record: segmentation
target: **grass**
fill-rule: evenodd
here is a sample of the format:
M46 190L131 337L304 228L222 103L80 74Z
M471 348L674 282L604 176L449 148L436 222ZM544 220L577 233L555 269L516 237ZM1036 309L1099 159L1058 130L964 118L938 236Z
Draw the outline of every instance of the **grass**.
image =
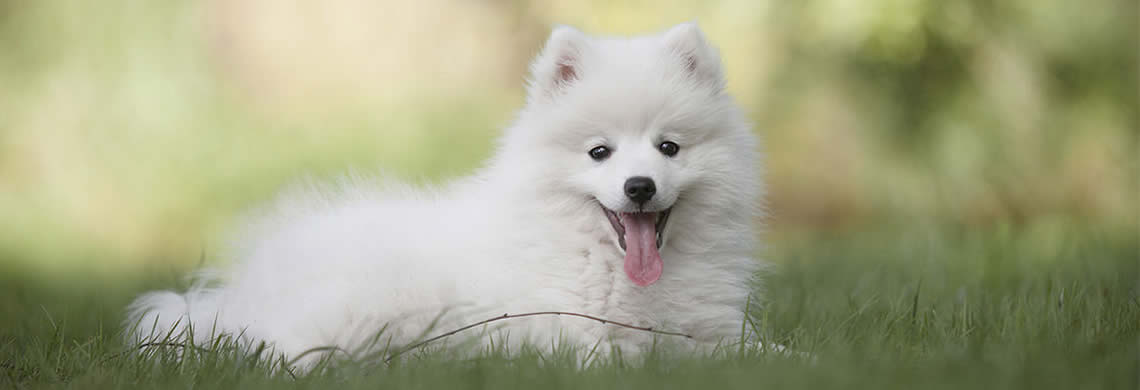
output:
M608 362L583 370L575 370L572 358L526 355L511 360L495 353L473 360L446 359L446 351L431 353L393 364L341 363L322 371L294 378L287 373L266 369L274 363L219 345L204 351L192 350L190 359L175 361L172 353L128 354L118 335L123 306L134 295L146 289L172 285L172 276L118 279L99 276L40 278L13 271L0 274L0 388L276 388L285 386L315 388L819 388L1137 388L1140 377L1140 309L1136 231L1072 227L1062 222L975 228L883 228L870 232L770 234L771 247L765 255L777 265L767 277L768 305L753 311L757 332L789 347L816 355L815 363L754 351L713 358L651 358L643 362Z

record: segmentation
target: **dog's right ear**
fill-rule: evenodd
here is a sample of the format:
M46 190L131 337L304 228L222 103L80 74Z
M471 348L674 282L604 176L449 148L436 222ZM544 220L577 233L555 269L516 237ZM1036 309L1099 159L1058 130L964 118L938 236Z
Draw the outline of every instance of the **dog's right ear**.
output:
M556 96L573 84L581 77L581 57L589 42L589 37L577 29L567 26L557 26L552 32L539 56L535 59L531 66L531 78L529 85L528 92L531 98L548 98Z
M680 59L683 66L690 76L699 81L713 86L719 91L724 89L724 76L716 49L709 45L701 29L693 21L677 25L665 33L663 38L666 46Z

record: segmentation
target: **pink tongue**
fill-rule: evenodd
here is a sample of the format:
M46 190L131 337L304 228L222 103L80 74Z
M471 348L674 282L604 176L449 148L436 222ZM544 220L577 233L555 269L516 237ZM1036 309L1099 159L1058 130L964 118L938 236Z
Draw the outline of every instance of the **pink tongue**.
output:
M657 281L662 273L663 263L656 245L656 213L622 213L622 223L625 229L626 252L624 269L629 279L639 286L647 286Z

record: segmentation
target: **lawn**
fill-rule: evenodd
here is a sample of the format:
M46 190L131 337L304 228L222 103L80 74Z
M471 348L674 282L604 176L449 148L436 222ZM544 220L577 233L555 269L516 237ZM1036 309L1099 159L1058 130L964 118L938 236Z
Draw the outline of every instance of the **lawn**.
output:
M1064 388L1137 388L1140 377L1140 311L1136 233L1130 229L1107 229L1054 222L981 227L905 226L817 233L771 233L765 256L775 265L765 276L767 305L753 308L755 333L815 357L809 360L758 351L732 351L717 357L666 358L654 356L638 362L608 361L579 371L570 357L525 355L511 360L495 354L472 360L447 359L446 351L422 355L389 365L375 362L340 362L314 373L296 375L267 368L273 364L232 350L192 351L191 358L178 362L167 352L140 357L119 339L123 307L133 295L150 288L178 286L178 271L117 278L93 271L84 276L47 278L5 269L0 275L0 388L276 388L287 386L318 388L791 388Z

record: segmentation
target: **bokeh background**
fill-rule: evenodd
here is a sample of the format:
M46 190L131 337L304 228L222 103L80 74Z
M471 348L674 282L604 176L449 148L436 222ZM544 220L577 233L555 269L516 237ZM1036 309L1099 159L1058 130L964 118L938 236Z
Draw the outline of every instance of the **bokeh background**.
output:
M526 66L554 23L570 24L600 35L659 31L682 21L697 20L722 52L731 91L748 111L766 142L770 240L884 228L952 227L958 230L1042 232L1037 240L1047 245L1052 233L1080 225L1108 235L1136 236L1138 208L1137 4L1130 0L968 0L633 1L556 1L428 0L416 2L345 0L320 1L212 0L194 2L109 0L96 2L0 1L0 272L125 274L190 268L213 258L233 217L302 175L328 177L356 168L429 184L473 172L492 151L493 140L522 104Z

